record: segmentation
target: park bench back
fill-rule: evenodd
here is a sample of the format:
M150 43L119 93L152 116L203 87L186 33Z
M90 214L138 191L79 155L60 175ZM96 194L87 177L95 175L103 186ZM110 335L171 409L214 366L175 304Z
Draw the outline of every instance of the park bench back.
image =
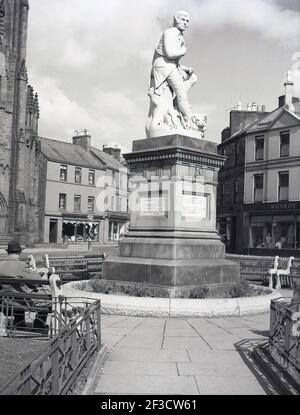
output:
M274 257L249 256L233 255L227 255L227 258L236 262L240 264L240 269L241 277L250 281L257 282L267 282L268 278L268 270L274 267ZM291 276L293 279L300 278L300 258L295 258L292 265L291 270ZM278 268L280 269L286 269L289 257L279 257Z
M45 262L46 266L51 266L55 268L55 272L59 274L64 280L67 279L87 279L92 275L90 274L96 273L99 278L102 276L102 268L103 260L102 256L92 256L88 257L80 256L59 256L61 257L55 256L51 257L46 254L45 257Z

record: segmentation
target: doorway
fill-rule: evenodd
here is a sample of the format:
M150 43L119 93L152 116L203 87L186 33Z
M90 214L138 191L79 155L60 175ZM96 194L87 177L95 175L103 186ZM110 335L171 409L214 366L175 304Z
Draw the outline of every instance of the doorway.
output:
M52 243L57 243L58 227L58 220L54 219L50 219L49 232L49 242Z

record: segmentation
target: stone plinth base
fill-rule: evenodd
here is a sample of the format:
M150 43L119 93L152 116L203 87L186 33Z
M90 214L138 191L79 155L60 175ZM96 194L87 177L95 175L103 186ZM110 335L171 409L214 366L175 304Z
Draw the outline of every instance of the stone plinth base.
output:
M143 238L127 237L119 243L121 257L143 258L156 259L182 260L197 259L224 259L224 244L219 240L194 239L184 238L163 238L153 237Z
M107 260L103 264L103 271L105 278L111 280L151 284L166 287L178 287L204 285L233 285L239 278L239 267L233 262L223 259L174 260L141 258L118 257Z

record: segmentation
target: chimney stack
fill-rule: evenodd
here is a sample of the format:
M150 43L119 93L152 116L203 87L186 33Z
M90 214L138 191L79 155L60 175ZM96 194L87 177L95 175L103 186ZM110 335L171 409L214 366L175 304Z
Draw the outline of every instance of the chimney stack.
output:
M83 148L88 152L90 152L91 142L91 136L89 135L87 130L85 130L81 133L80 133L77 131L75 131L76 136L73 136L72 141L74 145L79 145Z
M247 104L247 111L251 111L251 104Z
M252 103L252 110L253 112L257 111L257 107L256 103Z
M288 71L286 75L286 80L284 84L285 88L285 103L288 107L289 111L294 112L295 110L293 103L293 88L294 84L292 80L292 72L290 71Z
M242 109L242 105L241 102L238 102L237 109L239 111L243 110Z
M115 147L107 145L103 145L103 151L108 154L115 158L116 160L120 161L121 157L121 150L117 145L113 146Z

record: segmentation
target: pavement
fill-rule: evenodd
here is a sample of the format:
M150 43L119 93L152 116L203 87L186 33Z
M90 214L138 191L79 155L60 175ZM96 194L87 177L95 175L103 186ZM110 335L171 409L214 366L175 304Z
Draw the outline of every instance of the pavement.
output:
M252 359L250 353L254 345L267 340L268 336L270 315L267 313L260 315L237 317L203 318L188 318L184 319L133 317L102 315L102 342L108 346L109 350L107 357L103 365L93 372L93 379L89 379L90 388L87 394L94 395L135 395L139 394L152 395L265 395L277 392ZM283 296L290 296L292 292L284 290Z

